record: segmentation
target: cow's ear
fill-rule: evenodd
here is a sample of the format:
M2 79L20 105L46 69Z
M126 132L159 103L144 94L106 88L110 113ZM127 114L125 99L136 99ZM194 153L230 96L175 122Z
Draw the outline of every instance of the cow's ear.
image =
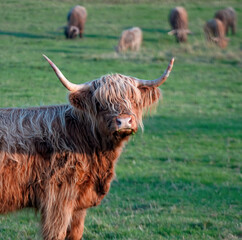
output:
M82 90L73 91L75 92L70 92L69 97L70 104L75 107L79 109L84 109L87 107L85 106L90 106L91 102L91 94L92 94L90 89L80 89Z
M161 92L159 88L157 87L141 86L143 87L139 87L139 89L141 92L142 99L143 103L143 107L145 108L150 106L156 103L157 103L161 96Z

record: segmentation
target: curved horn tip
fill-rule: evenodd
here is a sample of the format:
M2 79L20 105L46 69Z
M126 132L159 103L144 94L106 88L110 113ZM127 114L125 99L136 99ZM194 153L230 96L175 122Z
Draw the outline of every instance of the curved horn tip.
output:
M170 60L170 64L172 64L172 66L175 60L175 57L171 57L173 58Z
M52 66L53 63L46 55L42 54L42 55Z
M46 59L48 59L48 57L44 54L41 55Z
M81 89L85 86L87 85L84 84L79 84L79 85L71 83L61 72L57 66L49 59L46 55L42 54L43 56L48 62L52 68L63 85L70 91L76 91Z
M173 66L173 64L175 60L175 59L173 56L172 59L171 59L167 69L168 72L170 72Z
M173 29L174 30L169 31L167 34L171 36L172 35L174 35L177 31Z
M164 76L163 74L164 77L163 82L160 84L163 84L169 76L170 73L173 67L173 64L175 59L173 56L172 59L171 59L169 64L166 70L165 71Z
M46 55L42 54L43 56L48 62L52 68L55 72L58 78L60 79L60 77L63 78L64 77L65 78L58 68Z

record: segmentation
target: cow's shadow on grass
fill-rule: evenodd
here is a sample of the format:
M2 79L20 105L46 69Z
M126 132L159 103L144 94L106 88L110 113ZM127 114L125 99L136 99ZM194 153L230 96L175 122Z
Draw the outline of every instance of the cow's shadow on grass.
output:
M12 32L4 31L0 31L0 35L15 36L13 37L24 38L39 39L53 39L56 38L52 36L40 35L30 33L18 32Z
M152 34L156 34L154 35L152 35L153 36L151 37L144 37L144 40L150 42L157 42L157 35L156 33L160 34L160 36L163 35L165 35L165 37L170 30L166 29L154 28L142 28L142 31L145 33ZM148 35L150 36L152 36L150 35Z
M142 28L142 29L143 32L156 33L154 32L166 34L171 30L166 29L154 28Z
M106 35L94 34L85 34L84 36L87 38L92 38L107 39L115 39L115 40L119 39L119 36Z
M64 48L62 49L50 49L46 50L46 52L59 53L64 53L69 54L80 55L83 51L91 49L89 50L96 50L94 49L98 50L102 49L103 50L112 50L112 47L108 48L103 48L105 47L100 48L99 46L91 46L81 45L77 47L75 46L68 46L65 50Z

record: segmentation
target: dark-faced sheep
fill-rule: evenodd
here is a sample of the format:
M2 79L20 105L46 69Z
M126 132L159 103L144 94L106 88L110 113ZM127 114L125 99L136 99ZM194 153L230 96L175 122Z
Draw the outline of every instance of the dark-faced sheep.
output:
M187 40L187 34L192 32L188 29L188 16L186 11L185 8L181 7L176 7L172 9L169 16L169 21L171 26L173 30L168 33L170 35L175 35L177 42L186 42Z
M226 48L228 43L228 38L225 37L225 28L223 22L218 19L211 19L213 20L209 20L204 26L204 30L206 37L208 41L216 43L219 47L224 48Z
M77 37L78 33L80 37L83 37L83 34L86 20L87 16L87 12L85 8L85 7L77 5L78 6L76 6L70 10L67 16L68 25L65 28L65 34L66 38L72 38L70 39Z
M227 34L228 36L229 28L231 28L232 32L232 34L235 34L236 30L236 14L235 10L231 7L228 7L228 8L220 10L216 12L214 18L216 18L222 21L225 27L226 36Z
M116 51L119 52L123 52L129 49L133 51L137 51L139 50L142 43L143 38L142 34L142 30L138 27L134 27L123 31L120 38L118 46L116 47Z

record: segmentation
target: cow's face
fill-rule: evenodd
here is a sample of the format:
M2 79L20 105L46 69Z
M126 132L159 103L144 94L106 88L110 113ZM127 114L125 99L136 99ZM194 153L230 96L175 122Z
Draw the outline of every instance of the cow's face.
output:
M160 91L158 87L144 86L137 86L136 79L118 74L113 75L106 75L97 80L92 81L88 87L81 90L70 93L69 97L71 105L80 110L92 115L91 117L95 122L95 127L104 135L125 137L135 133L140 125L142 128L142 117L144 110L146 110L152 105L158 101L160 96Z
M177 40L177 42L186 42L187 40L187 33L184 31L177 31L175 35Z
M214 41L218 44L218 46L222 48L226 48L228 44L228 39L226 38L217 38L219 39Z
M65 34L66 38L70 38L71 39L76 38L79 32L79 29L75 26L69 26L65 27Z
M140 111L142 111L141 106L141 97L140 93L131 78L117 74L112 75L108 75L104 76L99 79L94 81L93 84L94 89L93 93L92 100L95 105L96 111L101 125L100 128L108 134L113 134L128 135L136 132L141 121Z
M147 80L142 80L118 74L108 75L104 76L99 79L83 84L78 85L72 83L67 80L56 66L45 56L44 56L48 61L65 87L70 91L69 98L71 104L82 116L85 115L85 120L90 122L93 130L97 131L101 134L107 136L114 136L125 137L137 131L139 125L142 127L142 115L144 111L150 108L150 106L157 102L160 96L160 91L158 87L160 85L166 80L173 66L174 58L171 61L164 74L159 78L151 81Z
M192 32L188 29L175 29L173 30L169 32L168 31L168 35L175 35L177 42L186 42L187 40L187 36L188 34L192 34Z
M120 43L118 45L114 47L115 51L118 53L125 51L127 46L124 46L124 44Z

